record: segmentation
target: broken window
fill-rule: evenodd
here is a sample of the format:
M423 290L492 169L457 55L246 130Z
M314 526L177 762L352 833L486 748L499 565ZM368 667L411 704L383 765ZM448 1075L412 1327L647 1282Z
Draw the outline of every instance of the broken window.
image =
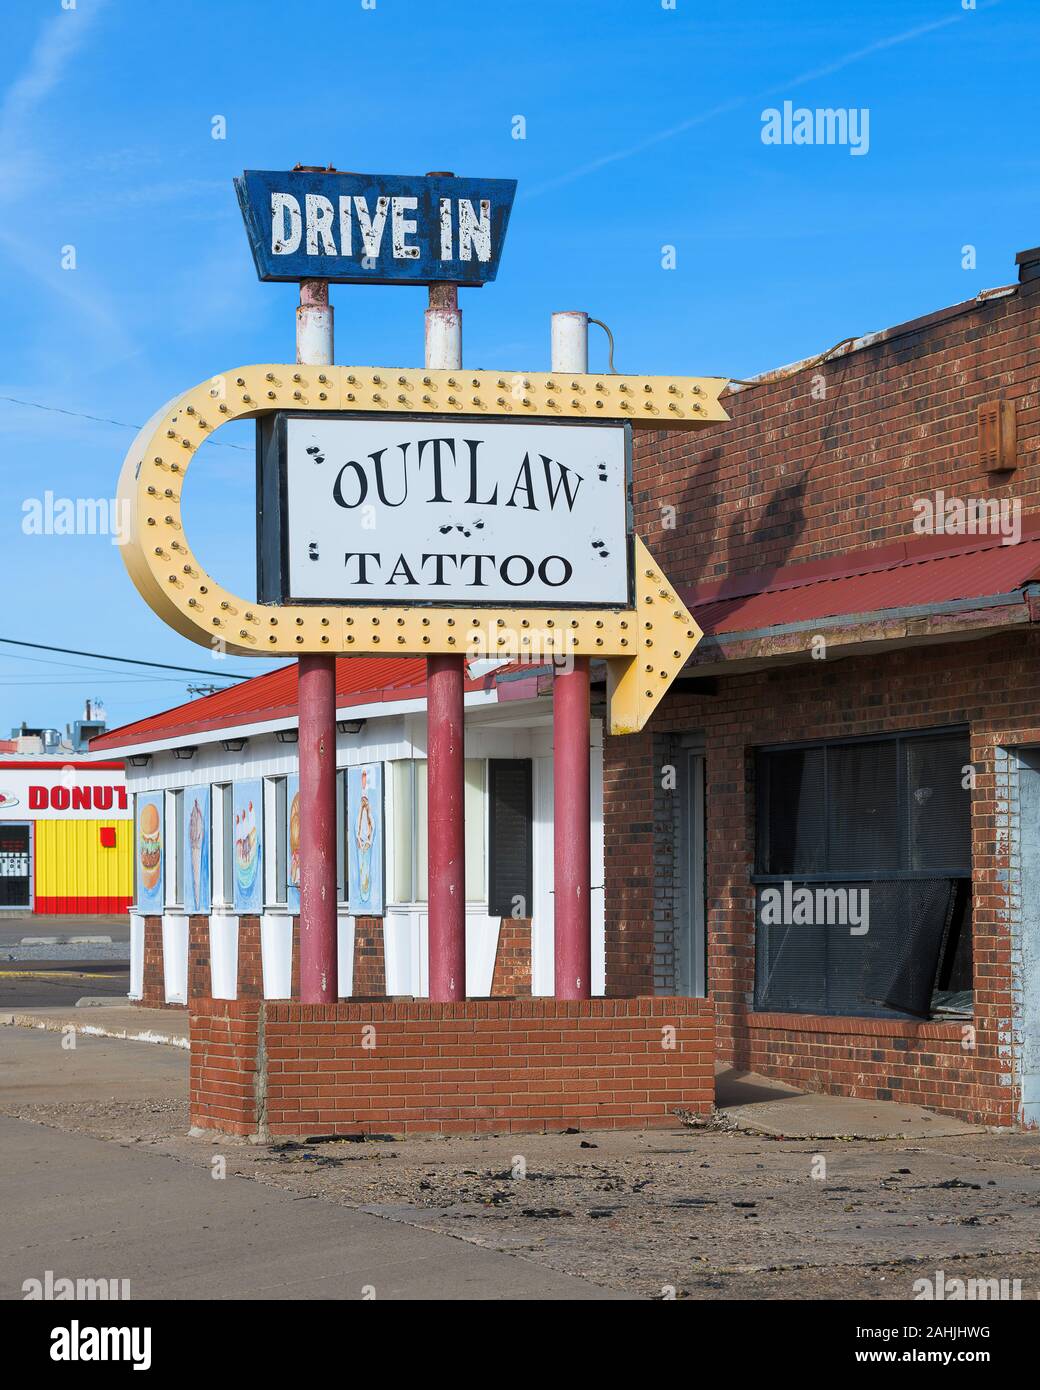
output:
M970 760L968 731L957 730L764 749L756 753L756 1009L917 1018L970 1014L972 978L970 792L965 770Z

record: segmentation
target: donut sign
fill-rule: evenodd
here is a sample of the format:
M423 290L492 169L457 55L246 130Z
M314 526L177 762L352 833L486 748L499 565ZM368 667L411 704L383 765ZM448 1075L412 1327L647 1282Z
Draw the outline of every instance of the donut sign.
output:
M116 780L112 770L94 771L71 765L52 769L3 769L0 774L0 819L15 820L60 819L130 819L131 811L125 783Z

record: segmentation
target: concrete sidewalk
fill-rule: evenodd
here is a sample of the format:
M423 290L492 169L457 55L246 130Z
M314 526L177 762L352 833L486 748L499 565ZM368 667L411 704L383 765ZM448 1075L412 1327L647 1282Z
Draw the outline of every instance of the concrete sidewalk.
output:
M312 1200L231 1175L215 1181L212 1149L192 1163L0 1116L0 1209L4 1214L4 1239L0 1262L0 1299L23 1298L23 1281L53 1271L56 1277L129 1279L132 1299L295 1299L556 1300L618 1299L624 1295L527 1261L442 1235L320 1200Z
M984 1132L978 1127L917 1105L804 1092L752 1072L740 1072L720 1064L716 1070L716 1104L727 1122L743 1132L792 1139L884 1140L966 1135Z

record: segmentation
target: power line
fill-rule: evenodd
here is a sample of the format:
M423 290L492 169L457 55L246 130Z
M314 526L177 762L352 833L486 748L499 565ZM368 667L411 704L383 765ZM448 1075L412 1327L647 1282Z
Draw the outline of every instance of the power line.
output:
M252 678L241 673L215 673L213 668L191 668L183 666L103 654L17 640L0 637L0 643L4 644L54 652L65 655L75 655L89 658L194 674L200 674L227 680L247 680Z
M0 400L52 413L58 413L71 417L98 423L104 423L137 431L143 427L105 417L98 417L84 413L0 394ZM206 441L221 447L233 448L242 451L253 452L248 447L225 441L210 439Z

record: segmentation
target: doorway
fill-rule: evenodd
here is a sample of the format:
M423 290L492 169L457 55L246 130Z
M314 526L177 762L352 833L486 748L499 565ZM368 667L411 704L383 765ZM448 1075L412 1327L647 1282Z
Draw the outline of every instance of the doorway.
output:
M707 992L705 841L705 757L702 749L681 748L679 752L677 766L679 801L677 823L676 865L678 890L674 924L674 938L676 993L684 997L704 997Z
M0 909L30 909L32 905L32 836L30 822L0 822Z

